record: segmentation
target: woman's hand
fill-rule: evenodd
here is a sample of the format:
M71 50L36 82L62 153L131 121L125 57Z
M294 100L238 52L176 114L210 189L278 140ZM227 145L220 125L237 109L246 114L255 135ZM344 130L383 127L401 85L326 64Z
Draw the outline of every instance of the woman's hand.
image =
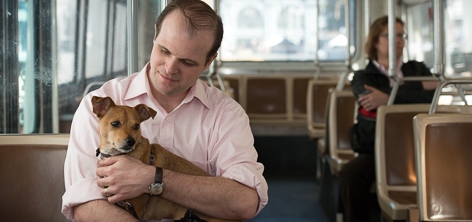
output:
M424 90L434 90L436 89L440 82L438 81L423 81L421 82Z
M381 105L386 105L388 101L389 97L389 95L381 91L374 87L368 85L364 85L364 88L369 91L371 92L367 94L360 97L359 98L358 100L361 106L368 111L371 111L376 109Z

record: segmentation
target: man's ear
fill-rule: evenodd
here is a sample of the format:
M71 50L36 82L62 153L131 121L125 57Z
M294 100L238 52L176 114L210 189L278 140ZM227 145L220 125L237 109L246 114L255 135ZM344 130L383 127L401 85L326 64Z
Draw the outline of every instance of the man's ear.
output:
M153 40L155 40L157 37L157 27L155 23L154 27L155 33Z
M218 54L219 53L215 53L208 61L205 65L205 70L208 69L211 64L216 58Z

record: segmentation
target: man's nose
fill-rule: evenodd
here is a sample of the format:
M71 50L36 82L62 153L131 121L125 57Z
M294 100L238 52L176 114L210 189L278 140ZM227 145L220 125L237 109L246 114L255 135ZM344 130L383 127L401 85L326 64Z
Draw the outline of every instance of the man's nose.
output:
M166 61L165 67L167 74L173 74L178 73L179 69L178 65L179 61L178 58L174 57L169 57Z

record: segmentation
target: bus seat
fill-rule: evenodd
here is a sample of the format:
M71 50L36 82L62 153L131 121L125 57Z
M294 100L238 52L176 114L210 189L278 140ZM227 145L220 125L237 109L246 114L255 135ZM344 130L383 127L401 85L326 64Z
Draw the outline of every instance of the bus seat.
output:
M231 88L230 83L230 82L224 79L222 81L224 85L224 90L221 89L220 84L218 81L215 81L213 82L214 86L215 87L219 89L232 98L235 99L235 94L233 88ZM206 78L199 78L208 85L211 86L208 79Z
M312 80L308 81L306 102L307 124L308 135L311 140L322 138L325 136L326 117L328 92L330 88L335 88L337 84L337 80L333 79L334 80Z
M301 119L306 120L307 118L307 95L308 85L309 81L313 78L310 76L295 76L293 79L293 83L291 99L293 101L292 104L292 108L293 118L296 119Z
M318 139L317 164L316 175L320 185L319 195L320 203L325 213L330 221L336 221L338 216L338 175L343 166L355 157L356 153L351 148L349 137L349 132L354 122L354 117L356 114L357 103L351 90L345 90L339 91L332 87L328 93L327 104L328 108L326 116L326 133L324 138Z
M329 103L327 121L327 132L325 145L329 152L329 159L331 168L331 172L335 175L337 175L344 165L356 155L354 151L352 150L349 138L349 131L354 122L356 111L357 103L353 94L352 91L348 90L339 91L332 89L330 89Z
M250 118L255 118L286 119L288 114L287 103L288 99L287 90L287 83L286 79L282 76L279 78L271 77L273 78L256 77L246 78L246 95L251 95L246 97L246 111Z
M472 221L472 175L469 170L472 169L472 151L471 147L472 141L472 115L468 114L419 114L414 119L414 130L416 161L416 170L418 174L418 204L420 219L422 221Z
M3 221L68 221L61 212L62 196L65 191L64 178L64 165L69 135L67 134L57 134L55 135L0 135L0 197L2 200L0 203L0 214Z
M407 215L407 208L417 206L416 193L416 180L413 133L413 117L419 113L428 113L430 106L429 104L399 104L401 105L380 106L377 111L375 156L376 166L376 185L378 201L384 216L391 220L405 220Z

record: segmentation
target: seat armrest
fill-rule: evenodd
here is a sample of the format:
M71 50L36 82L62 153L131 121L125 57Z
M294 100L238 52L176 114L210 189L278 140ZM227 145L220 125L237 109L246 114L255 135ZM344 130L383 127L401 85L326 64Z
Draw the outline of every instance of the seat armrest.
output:
M419 208L417 207L409 207L407 211L407 215L406 222L419 222L420 217L419 213L420 215Z

